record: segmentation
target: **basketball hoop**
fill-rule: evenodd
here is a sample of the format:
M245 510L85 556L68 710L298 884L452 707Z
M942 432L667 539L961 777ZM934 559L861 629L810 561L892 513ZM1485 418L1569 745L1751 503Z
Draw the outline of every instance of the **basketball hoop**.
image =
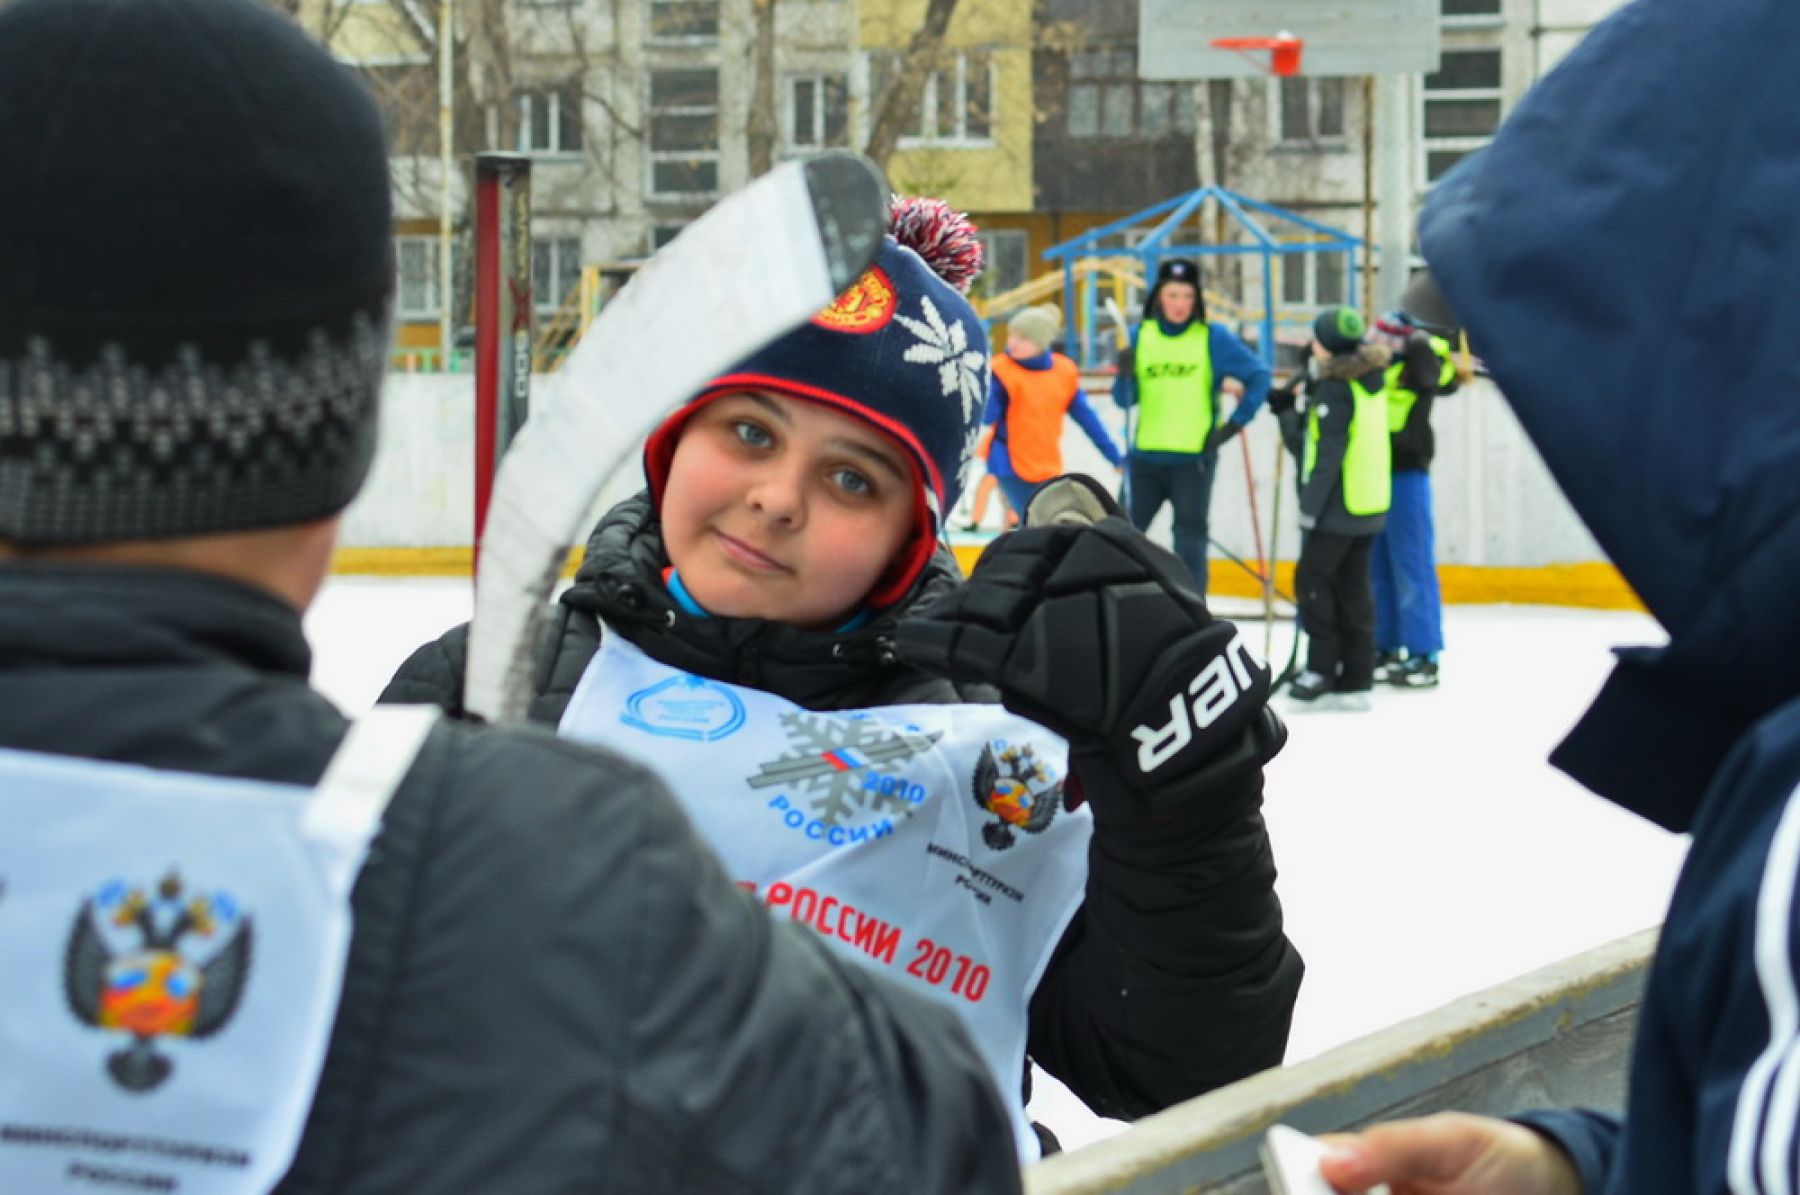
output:
M1217 49L1233 51L1255 62L1254 54L1265 52L1269 54L1268 73L1283 77L1295 76L1300 70L1304 40L1290 33L1284 32L1274 36L1254 37L1230 37L1213 39L1211 45Z

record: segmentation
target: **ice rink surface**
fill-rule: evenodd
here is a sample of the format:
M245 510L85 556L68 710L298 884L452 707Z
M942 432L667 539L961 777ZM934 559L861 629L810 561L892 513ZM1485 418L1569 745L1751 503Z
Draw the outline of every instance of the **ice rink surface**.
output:
M1448 607L1442 685L1433 691L1378 690L1369 713L1298 712L1283 698L1277 701L1292 730L1288 747L1268 768L1265 803L1289 934L1308 963L1287 1057L1297 1061L1530 970L1659 922L1687 843L1594 797L1545 764L1545 756L1581 713L1610 668L1610 647L1660 643L1661 630L1645 615L1535 607ZM314 683L349 713L365 710L409 651L470 615L468 580L333 577L306 620L315 651ZM1093 1115L1041 1074L1032 1112L1072 1148L1123 1128ZM1275 627L1272 655L1285 661L1293 628ZM1254 649L1261 651L1264 627L1259 621L1243 627Z

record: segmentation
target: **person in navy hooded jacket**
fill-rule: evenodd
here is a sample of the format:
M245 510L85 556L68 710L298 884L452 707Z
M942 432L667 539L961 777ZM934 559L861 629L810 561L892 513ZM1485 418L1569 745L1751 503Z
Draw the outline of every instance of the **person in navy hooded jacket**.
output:
M1638 0L1596 28L1514 111L1491 145L1457 167L1434 191L1421 219L1421 247L1435 281L1573 506L1669 637L1665 647L1620 649L1615 672L1551 761L1601 795L1693 840L1647 980L1622 1117L1595 1111L1535 1111L1510 1122L1445 1114L1334 1139L1322 1172L1340 1192L1390 1183L1396 1192L1748 1193L1794 1189L1800 1133L1794 1089L1800 1078L1800 791L1800 368L1791 343L1799 318L1800 113L1784 48L1800 44L1800 6L1789 0Z

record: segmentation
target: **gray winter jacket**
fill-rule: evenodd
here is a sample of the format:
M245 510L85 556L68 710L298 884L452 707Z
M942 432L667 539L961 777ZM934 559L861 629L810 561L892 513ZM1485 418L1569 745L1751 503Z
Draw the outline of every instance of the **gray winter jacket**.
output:
M362 1193L843 1192L1016 1191L1020 1182L1008 1118L953 1017L830 955L806 927L777 923L727 881L659 783L641 767L542 733L439 725L396 795L353 892L354 927L341 1003L305 1131L282 1193ZM192 573L5 562L0 569L0 747L303 785L316 782L346 729L346 719L305 684L310 659L297 613L266 594Z

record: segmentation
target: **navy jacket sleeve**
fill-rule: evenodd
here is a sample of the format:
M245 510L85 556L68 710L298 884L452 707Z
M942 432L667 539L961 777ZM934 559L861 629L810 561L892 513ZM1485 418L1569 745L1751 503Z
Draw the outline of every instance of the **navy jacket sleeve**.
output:
M1528 1113L1513 1118L1519 1123L1554 1141L1571 1159L1579 1173L1583 1192L1599 1192L1605 1189L1606 1176L1610 1168L1622 1127L1620 1119L1612 1114L1584 1109L1569 1109Z

